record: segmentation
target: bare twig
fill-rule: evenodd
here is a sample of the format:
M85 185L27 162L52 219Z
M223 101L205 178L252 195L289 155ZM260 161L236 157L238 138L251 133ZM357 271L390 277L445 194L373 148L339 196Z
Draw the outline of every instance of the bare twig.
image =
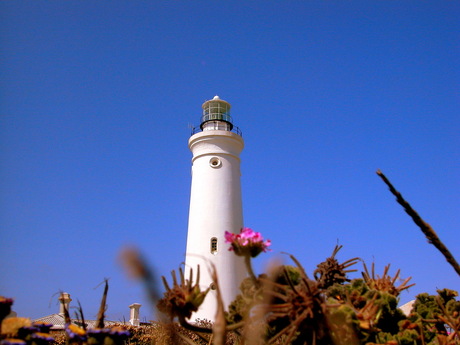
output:
M397 202L402 206L407 214L412 218L414 222L421 230L424 234L428 240L428 242L432 244L441 252L457 273L460 277L460 266L447 248L439 238L436 233L429 224L424 221L418 214L402 196L393 186L383 173L379 170L377 170L377 174L385 183L389 188L391 192L396 198Z
M106 304L108 289L108 279L104 279L105 285L102 299L101 300L101 304L98 312L96 328L104 328L104 321L106 308Z
M86 325L84 316L83 311L81 304L79 300L77 300L78 306L78 310L80 317L82 325L83 330L87 331L86 330Z
M176 334L179 338L185 342L190 345L197 345L197 343L196 343L187 337L177 332Z
M217 308L213 330L213 345L225 345L226 339L226 321L224 311L224 305L221 292L216 269L214 265L211 263L211 275L214 282L216 288Z
M131 247L127 247L122 250L120 257L120 261L125 267L128 273L132 278L140 280L144 283L145 290L152 306L155 306L160 298L160 294L157 288L157 281L155 277L154 273L147 264L147 263L143 256L138 249ZM156 309L154 309L155 314L157 315L157 319L162 321L167 323L167 321L162 313L158 313ZM163 283L167 286L167 282L163 279Z
M182 327L196 333L203 333L212 334L213 330L210 328L208 328L197 326L188 322L187 321L185 317L181 315L178 315L179 322Z
M69 311L67 308L66 302L65 304L64 302L62 303L63 307L65 323L69 325L71 324L71 320L70 316ZM63 294L61 291L61 296L63 299Z

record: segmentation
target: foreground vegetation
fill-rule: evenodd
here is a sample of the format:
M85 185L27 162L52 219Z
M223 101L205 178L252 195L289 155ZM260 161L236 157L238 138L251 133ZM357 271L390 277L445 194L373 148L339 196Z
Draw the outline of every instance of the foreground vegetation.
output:
M245 259L248 276L241 284L240 293L225 311L220 295L219 276L212 267L218 302L218 308L214 323L204 320L190 324L190 318L203 302L209 290L201 290L199 283L200 268L186 277L180 267L177 274L173 270L171 284L163 276L163 282L166 290L161 297L157 291L153 275L139 253L130 249L123 254L124 261L133 275L143 280L152 303L159 312L157 321L138 327L123 325L104 327L105 302L108 289L107 280L100 307L97 326L93 329L85 329L83 311L79 307L81 327L72 322L67 311L65 311L66 324L65 335L50 336L50 325L33 324L26 318L8 318L3 321L1 332L1 345L47 345L51 344L100 345L130 344L135 345L165 345L169 344L188 345L278 345L282 344L305 345L460 345L460 304L457 291L446 289L438 290L436 295L418 294L408 315L404 314L398 307L400 293L413 285L409 283L411 278L401 279L399 269L394 275L390 275L390 265L385 267L382 274L376 274L374 264L370 269L363 263L360 279L348 279L348 273L357 271L354 266L361 260L356 257L340 263L336 258L342 246L336 246L329 257L309 275L297 259L290 254L291 265L272 265L265 274L255 275L250 261L261 253L269 250L270 241L263 239L260 233L244 227L239 234L225 233L229 249ZM453 256L439 239L430 225L423 221L383 175L378 172L402 206L427 237L445 257L460 276L460 269ZM12 300L7 298L0 298L0 322L9 314Z
M274 267L268 273L250 277L241 283L241 293L229 307L228 312L218 311L214 325L207 324L203 325L189 323L187 319L199 306L206 291L199 290L199 281L192 278L185 279L180 269L178 279L173 272L173 285L166 284L166 292L156 305L170 317L157 327L162 330L152 338L159 344L247 344L251 345L278 344L356 345L360 344L413 345L460 345L460 302L456 300L457 292L449 289L438 290L438 295L421 294L417 296L411 311L407 316L398 308L399 294L409 287L410 278L401 281L398 270L393 276L389 275L389 266L385 267L382 275L376 275L373 265L370 269L363 265L362 278L350 280L346 276L359 259L353 258L340 264L336 257L341 247L337 246L330 257L320 264L310 277L296 259L292 256L293 265L282 265Z

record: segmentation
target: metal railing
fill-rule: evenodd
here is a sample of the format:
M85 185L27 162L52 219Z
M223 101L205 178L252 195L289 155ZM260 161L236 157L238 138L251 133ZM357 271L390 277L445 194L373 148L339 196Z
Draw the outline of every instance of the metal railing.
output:
M235 133L242 137L242 132L239 127L235 126L233 126L233 127L230 131ZM193 135L199 132L202 132L202 130L200 126L195 126L197 127L193 127L191 131L191 135Z

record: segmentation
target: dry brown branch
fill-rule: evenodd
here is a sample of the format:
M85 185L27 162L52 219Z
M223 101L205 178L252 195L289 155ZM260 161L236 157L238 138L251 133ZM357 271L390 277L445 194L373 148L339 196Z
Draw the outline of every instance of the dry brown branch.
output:
M460 277L460 266L447 248L439 238L436 233L429 224L424 221L418 214L402 196L393 186L384 174L379 170L377 170L377 174L384 182L388 186L391 193L395 196L397 201L404 209L407 214L412 218L414 222L421 230L424 234L428 240L428 242L432 244L441 252L457 273Z
M106 307L106 302L108 290L108 281L106 278L104 281L105 283L102 300L101 299L101 304L98 313L97 318L97 322L96 327L101 329L104 328L104 322Z
M224 304L222 298L220 287L216 270L213 264L211 267L211 274L216 288L217 308L213 330L213 345L225 345L226 339L226 321L224 311Z
M161 298L157 288L157 281L154 272L150 268L139 250L133 247L126 247L121 251L119 259L121 263L125 268L128 274L133 278L143 282L148 297L152 306L156 305L157 301ZM167 323L167 320L163 314L154 310L158 320Z

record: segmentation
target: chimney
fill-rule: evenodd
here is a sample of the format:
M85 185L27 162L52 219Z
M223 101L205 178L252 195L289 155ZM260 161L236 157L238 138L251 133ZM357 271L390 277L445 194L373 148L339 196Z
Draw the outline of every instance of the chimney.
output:
M63 292L62 291L60 298L59 296L60 306L59 313L60 315L64 315L64 311L66 308L68 312L69 310L69 305L72 300L70 297L70 294Z
M142 305L138 303L134 303L129 306L130 310L130 318L129 323L134 326L139 326L140 322L139 315L139 310L141 306Z

